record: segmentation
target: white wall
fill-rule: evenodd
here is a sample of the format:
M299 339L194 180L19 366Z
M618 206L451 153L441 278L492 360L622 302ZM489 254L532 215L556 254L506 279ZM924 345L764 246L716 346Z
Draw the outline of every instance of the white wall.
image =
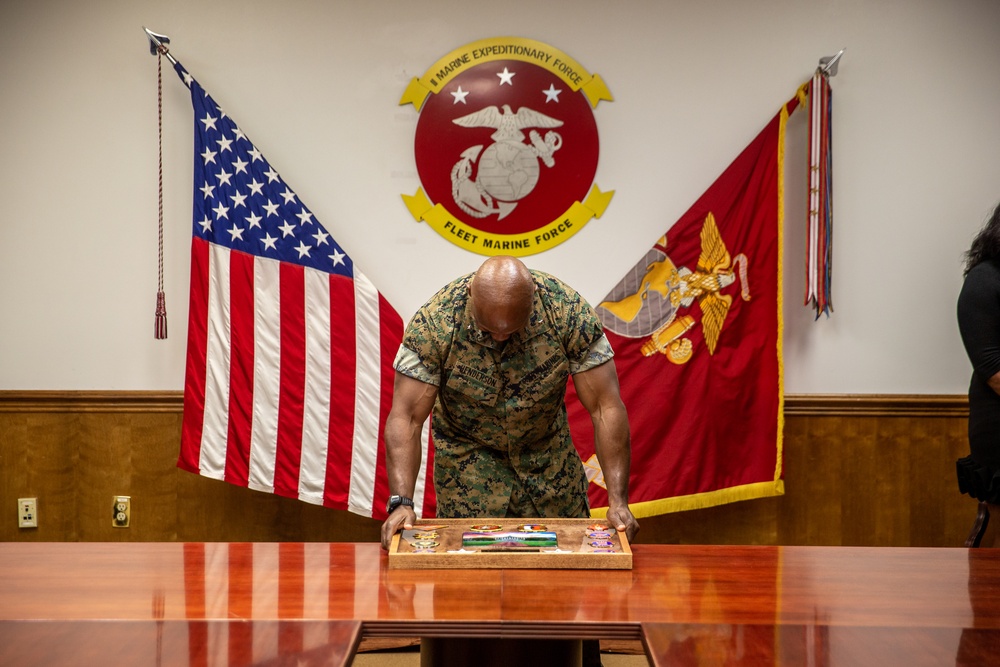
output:
M164 164L168 341L154 341L152 331L156 276L156 66L141 25L171 36L171 51L228 111L405 319L442 284L484 260L446 241L410 217L399 196L418 188L412 145L417 113L397 104L408 81L454 48L481 38L508 35L537 39L566 52L606 80L616 100L595 109L602 144L597 184L617 192L607 212L566 243L525 261L565 279L596 303L696 198L811 74L819 58L847 47L834 80L835 198L834 316L816 322L802 303L805 114L793 115L789 135L785 293L786 390L790 393L963 393L970 370L953 321L964 249L1000 196L1000 4L994 0L769 0L506 2L179 0L4 0L0 13L0 389L181 389L183 381L191 210L192 119L188 93L169 68L164 71Z

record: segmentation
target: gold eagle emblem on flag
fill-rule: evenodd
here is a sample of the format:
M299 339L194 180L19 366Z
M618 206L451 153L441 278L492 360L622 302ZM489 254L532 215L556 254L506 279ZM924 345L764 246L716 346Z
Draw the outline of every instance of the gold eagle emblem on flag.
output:
M635 338L649 336L641 350L643 355L663 354L673 363L684 364L692 357L693 349L690 339L683 336L697 325L693 316L679 312L697 302L702 310L701 327L709 354L714 354L733 298L721 291L740 279L742 299L750 300L746 256L742 253L732 259L721 236L713 214L708 212L700 232L701 252L694 271L682 266L678 268L665 251L653 249L644 260L645 268L638 280L626 278L596 309L605 327L621 335ZM668 237L662 236L657 245L665 250Z

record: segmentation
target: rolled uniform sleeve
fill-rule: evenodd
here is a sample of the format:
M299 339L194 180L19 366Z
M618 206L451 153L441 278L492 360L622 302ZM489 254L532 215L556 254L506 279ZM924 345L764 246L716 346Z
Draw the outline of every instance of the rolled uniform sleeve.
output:
M602 334L590 347L585 358L581 361L576 361L570 360L569 367L570 374L575 374L592 369L605 363L614 357L614 352L610 343L606 336Z
M436 386L440 386L440 375L432 372L424 363L417 353L403 345L401 345L393 363L394 368L397 372L422 382Z

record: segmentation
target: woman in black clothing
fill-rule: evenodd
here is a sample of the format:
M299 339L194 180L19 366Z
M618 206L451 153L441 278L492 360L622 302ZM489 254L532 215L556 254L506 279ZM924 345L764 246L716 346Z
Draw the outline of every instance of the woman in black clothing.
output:
M989 504L990 514L1000 522L1000 205L998 205L982 230L978 233L966 255L965 279L958 301L958 323L964 345L973 366L973 372L968 394L970 410L968 428L970 455L957 460L957 472L960 491ZM1000 546L1000 533L996 533L994 546Z

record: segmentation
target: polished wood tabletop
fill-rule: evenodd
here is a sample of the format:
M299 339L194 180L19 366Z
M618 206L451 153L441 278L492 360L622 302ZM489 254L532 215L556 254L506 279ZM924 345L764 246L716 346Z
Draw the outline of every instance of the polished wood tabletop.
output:
M329 622L359 622L362 637L552 637L644 640L651 662L676 660L699 642L716 648L785 656L819 649L840 656L878 646L920 647L909 638L916 636L954 661L960 649L1000 647L1000 550L977 549L633 545L633 570L390 570L386 553L373 543L1 543L0 548L0 626L10 633L26 621L61 621L67 634L82 621L148 622L161 623L193 641L215 642L214 634L248 633L254 638L292 632L307 638L294 643L295 650L311 650L343 632L349 646L352 628ZM796 664L777 658L764 664ZM816 664L866 664L848 661Z
M246 667L322 665L326 667L338 667L350 665L360 640L361 623L357 621L194 621L121 621L99 620L20 621L0 621L0 664L6 667L119 666L168 665Z

